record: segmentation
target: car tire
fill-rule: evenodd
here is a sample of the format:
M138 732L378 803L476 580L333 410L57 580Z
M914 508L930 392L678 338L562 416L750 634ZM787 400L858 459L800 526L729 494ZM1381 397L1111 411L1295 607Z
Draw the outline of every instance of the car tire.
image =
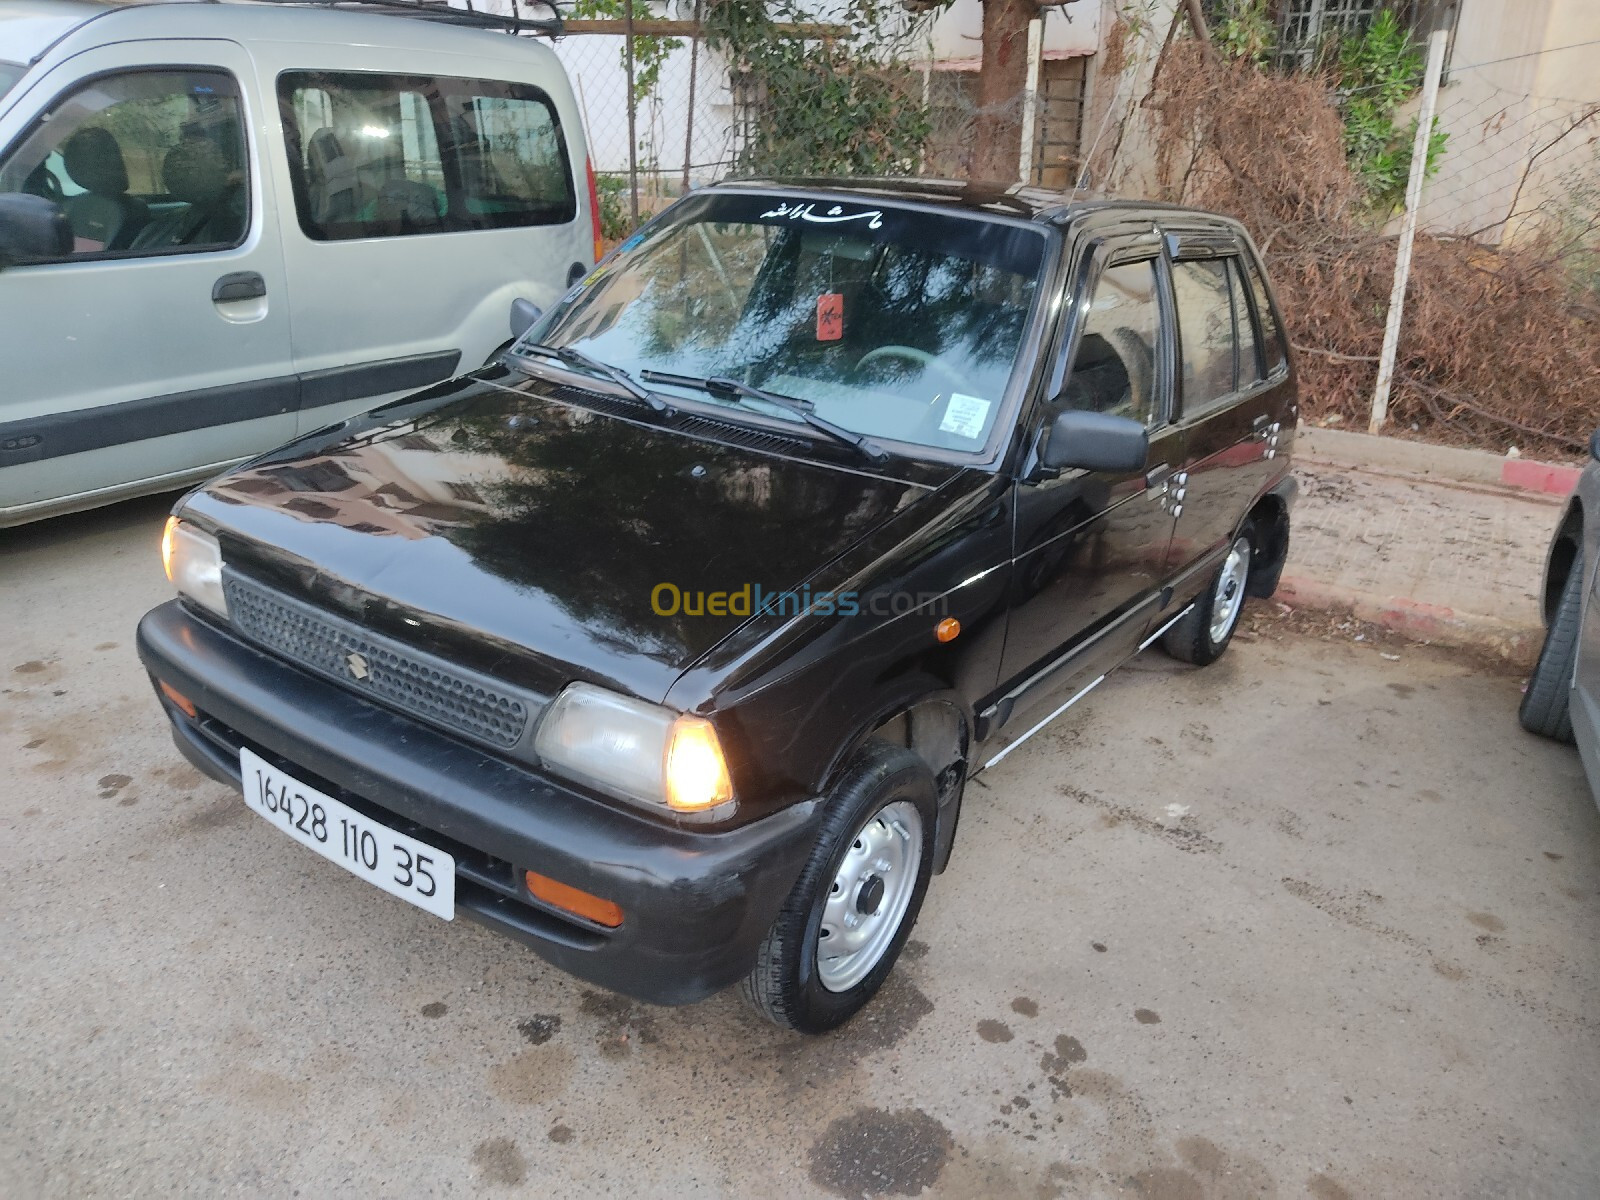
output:
M778 1026L809 1034L823 1033L841 1025L868 1003L889 975L916 920L931 877L938 790L927 764L908 750L873 741L863 747L832 790L815 847L761 947L754 967L743 983L743 993L756 1010ZM828 940L851 948L843 953L827 954Z
M1580 560L1569 571L1537 661L1519 708L1519 718L1523 728L1538 735L1566 742L1574 741L1569 705L1571 684L1576 663L1581 621L1583 568Z
M1236 534L1226 557L1188 613L1165 633L1161 643L1163 650L1180 661L1200 666L1208 665L1224 654L1237 628L1248 584L1256 537L1253 524L1247 520Z

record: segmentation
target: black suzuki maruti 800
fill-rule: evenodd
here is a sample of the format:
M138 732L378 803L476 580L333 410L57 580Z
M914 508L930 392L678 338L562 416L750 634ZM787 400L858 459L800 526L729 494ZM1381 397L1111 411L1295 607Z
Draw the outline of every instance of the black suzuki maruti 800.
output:
M1287 551L1295 387L1284 334L1254 248L1237 223L1200 212L969 184L801 182L725 184L689 195L652 221L525 331L500 363L302 439L227 473L180 502L163 547L179 597L143 618L138 643L184 753L282 831L383 890L447 920L462 912L515 936L570 973L651 1002L692 1002L735 982L778 1024L816 1033L845 1021L880 988L954 842L966 783L1091 690L1114 666L1153 642L1198 665L1225 651L1247 594L1270 595Z

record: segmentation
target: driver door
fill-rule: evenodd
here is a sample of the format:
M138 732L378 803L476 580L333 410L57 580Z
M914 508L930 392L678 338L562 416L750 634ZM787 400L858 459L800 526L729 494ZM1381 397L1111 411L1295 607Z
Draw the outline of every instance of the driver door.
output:
M1011 736L1029 729L1029 715L1049 710L1134 650L1159 602L1174 519L1166 478L1181 446L1169 421L1171 371L1159 248L1112 253L1092 285L1060 404L1142 420L1150 434L1150 454L1141 470L1123 473L1066 470L1054 477L1025 480L1017 485L1012 594L1002 673L1005 696L998 716ZM1043 422L1056 410L1044 404Z
M0 510L39 510L181 484L293 435L298 390L291 369L286 284L273 203L253 132L270 127L255 101L252 60L238 44L210 40L129 42L79 54L41 80L0 121L0 191L41 195L60 206L72 227L74 247L63 257L15 265L0 273L0 328L5 330L6 377L0 419Z

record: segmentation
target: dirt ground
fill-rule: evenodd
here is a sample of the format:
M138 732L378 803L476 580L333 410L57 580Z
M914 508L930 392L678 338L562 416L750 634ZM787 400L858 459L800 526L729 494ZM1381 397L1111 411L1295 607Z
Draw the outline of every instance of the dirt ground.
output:
M1136 1197L1594 1196L1600 1176L1600 819L1571 749L1525 736L1515 723L1520 677L1335 619L1259 605L1226 658L1201 672L1149 653L971 787L950 871L937 878L905 959L874 1007L835 1037L805 1039L772 1031L727 994L690 1009L653 1009L588 988L477 925L436 921L293 844L176 755L132 648L136 617L167 594L155 552L166 501L149 501L0 535L0 864L8 889L0 930L0 1195L420 1195L1125 1196Z

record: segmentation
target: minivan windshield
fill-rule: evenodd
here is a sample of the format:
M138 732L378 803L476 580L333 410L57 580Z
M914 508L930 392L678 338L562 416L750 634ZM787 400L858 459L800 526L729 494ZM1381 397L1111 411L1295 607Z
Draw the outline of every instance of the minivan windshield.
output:
M1007 398L1038 294L1047 241L1041 229L1010 220L940 213L876 202L728 192L687 198L628 241L525 334L522 347L572 348L647 382L652 390L798 422L803 416L756 399L740 408L726 388L694 388L693 380L729 379L794 401L825 421L868 438L965 453L982 450Z
M0 96L2 96L21 79L27 68L22 64L0 61Z

